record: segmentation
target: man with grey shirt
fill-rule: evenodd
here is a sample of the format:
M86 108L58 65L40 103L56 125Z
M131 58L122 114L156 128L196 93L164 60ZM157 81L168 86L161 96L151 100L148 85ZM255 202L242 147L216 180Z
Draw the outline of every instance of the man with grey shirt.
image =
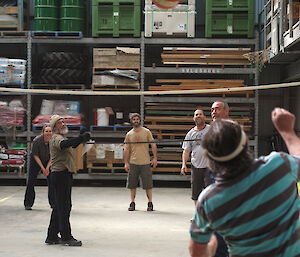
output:
M205 116L202 110L198 109L194 113L193 121L194 120L196 126L191 129L187 134L183 143L182 148L184 149L182 155L182 163L181 174L185 175L185 172L187 172L187 166L186 164L189 158L191 153L191 173L192 195L192 199L196 205L199 194L204 188L212 183L208 168L207 170L208 162L206 158L205 158L203 149L201 145L201 141L204 136L209 129L209 125L205 124Z

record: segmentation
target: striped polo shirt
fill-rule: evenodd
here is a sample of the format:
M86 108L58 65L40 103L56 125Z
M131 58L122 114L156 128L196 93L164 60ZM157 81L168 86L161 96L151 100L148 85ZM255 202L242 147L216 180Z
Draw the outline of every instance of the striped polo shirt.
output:
M209 186L200 194L197 205L193 221L190 228L190 236L195 242L202 243L208 243L214 231L222 235L228 244L231 256L238 257L242 256L253 257L273 257L277 256L286 257L293 257L300 256L300 231L299 208L300 202L297 189L297 182L300 177L300 157L292 156L285 153L272 152L270 155L254 160L250 168L231 177L224 174L216 177L216 183Z

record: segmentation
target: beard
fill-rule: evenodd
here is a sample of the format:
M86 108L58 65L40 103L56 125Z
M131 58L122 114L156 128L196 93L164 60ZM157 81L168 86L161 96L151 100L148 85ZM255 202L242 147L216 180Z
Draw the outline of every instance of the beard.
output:
M62 128L58 130L59 132L59 134L66 135L68 132L68 127L64 127L66 128Z
M205 123L205 121L201 119L200 121L200 119L195 121L196 126L203 126Z
M140 123L138 123L134 122L136 123L132 123L132 125L134 128L138 128L140 125Z

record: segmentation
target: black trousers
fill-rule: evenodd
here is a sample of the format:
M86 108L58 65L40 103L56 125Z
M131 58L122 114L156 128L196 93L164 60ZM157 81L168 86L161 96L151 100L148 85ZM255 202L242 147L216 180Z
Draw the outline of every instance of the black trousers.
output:
M51 240L57 240L59 232L62 240L66 241L72 238L70 222L70 214L72 205L71 200L72 183L73 179L72 173L65 171L53 171L51 177L54 188L55 196L55 204L51 214L50 223L48 229L48 233L47 237Z
M32 154L31 153L30 160L30 165L29 169L28 174L26 189L24 199L24 206L28 206L31 207L34 205L35 197L35 192L34 187L36 183L38 173L39 173L41 169L37 163L36 162ZM54 198L54 194L53 187L51 181L51 172L47 178L48 190L48 199L49 205L53 208L55 202Z

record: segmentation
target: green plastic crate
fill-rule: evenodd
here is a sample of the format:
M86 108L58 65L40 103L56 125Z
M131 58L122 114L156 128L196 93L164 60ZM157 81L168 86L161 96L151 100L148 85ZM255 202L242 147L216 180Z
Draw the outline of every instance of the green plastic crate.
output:
M255 13L255 9L254 11L255 5L255 0L206 0L206 13L211 13L217 11L236 11L240 12L242 11L246 11L249 13Z
M92 36L96 37L101 35L110 34L114 37L118 37L122 34L132 35L135 37L140 37L140 27L141 11L140 0L92 0Z
M215 36L225 36L229 37L232 35L242 36L246 36L251 39L254 35L254 13L239 13L233 12L231 13L218 13L206 14L205 36L209 38Z

